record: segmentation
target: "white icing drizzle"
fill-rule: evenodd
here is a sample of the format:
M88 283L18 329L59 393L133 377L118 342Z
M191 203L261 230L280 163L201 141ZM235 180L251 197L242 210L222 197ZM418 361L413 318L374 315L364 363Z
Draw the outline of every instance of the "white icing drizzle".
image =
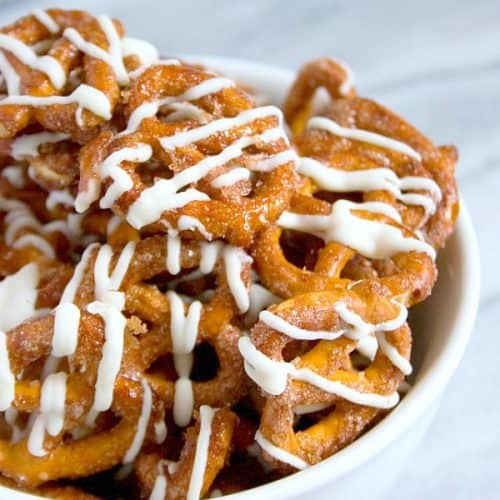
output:
M99 412L107 411L111 406L113 399L114 385L120 369L123 354L126 319L122 312L125 302L125 295L119 289L133 257L135 249L135 242L129 242L122 250L112 272L109 270L113 252L109 245L101 246L97 255L94 268L94 281L95 285L94 294L96 300L87 306L87 310L92 314L101 316L104 322L104 334L105 340L102 350L102 356L98 366L98 371L93 406L87 417L87 423L91 426Z
M133 55L139 57L142 65L149 66L154 63L157 64L158 58L159 57L158 52L155 46L145 40L128 37L121 38L121 48L122 56L125 57ZM131 73L129 73L129 77L131 78Z
M26 265L15 273L3 279L0 283L0 311L5 311L0 316L0 330L7 331L15 327L27 319L33 317L36 313L36 303L38 294L37 287L39 283L40 276L38 266L33 262ZM0 371L4 368L0 362Z
M185 427L191 421L194 405L194 397L192 383L189 377L191 372L193 361L193 352L198 334L199 323L202 309L202 304L198 301L194 301L189 305L186 316L184 309L184 303L181 297L173 291L170 291L166 294L170 304L170 325L174 363L178 376L175 386L175 390L173 410L174 422L181 427Z
M264 451L274 458L295 468L299 470L302 470L310 466L309 464L300 458L293 454L276 446L264 437L260 431L256 431L255 440Z
M247 168L241 167L236 167L223 174L220 175L211 181L212 186L219 189L225 187L233 185L238 182L245 181L249 179L251 174Z
M303 329L292 324L280 317L269 311L262 311L259 315L259 320L273 329L286 335L291 338L299 340L317 340L321 339L326 340L333 340L342 336L344 332L342 330L334 332L318 330L316 331Z
M55 253L54 249L48 241L41 236L47 234L58 231L71 238L71 234L67 224L63 221L55 221L45 224L41 224L35 217L29 208L26 204L17 200L4 199L0 195L0 211L7 212L5 218L6 229L4 235L6 244L16 248L23 248L27 246L32 246L44 253L50 258L55 258ZM28 230L37 234L23 234L19 236L19 232Z
M268 289L258 283L252 283L249 290L250 306L245 319L245 325L253 325L257 320L261 311L269 306L280 302L282 299L268 290Z
M101 117L107 120L111 119L111 107L110 102L105 94L96 88L85 84L80 84L69 96L52 96L42 97L26 95L14 95L0 99L0 105L10 105L14 104L38 107L49 106L56 104L64 105L69 104L76 104L81 108L88 110Z
M25 174L25 169L18 165L11 165L3 168L1 172L2 177L4 177L10 184L19 189L25 188L26 183Z
M66 81L66 75L59 61L51 56L47 55L40 56L30 47L12 36L0 33L0 48L11 53L24 64L35 70L42 72L48 77L52 84L57 89L62 88ZM17 89L16 95L19 89Z
M152 148L147 144L139 144L134 147L127 147L119 150L113 153L104 160L97 168L98 175L101 181L109 177L114 180L108 188L104 196L100 199L99 206L104 209L111 208L118 198L133 187L133 181L129 174L119 166L124 161L143 163L150 159L152 155ZM82 212L90 206L90 203L98 199L100 189L97 184L92 184L92 190L78 195L76 207L78 212Z
M54 331L52 341L52 350L51 355L60 358L73 355L76 351L78 340L78 333L80 321L80 311L78 307L72 303L61 303L55 308L54 327Z
M273 170L279 166L289 162L293 162L295 164L297 161L297 155L294 150L289 149L272 155L265 159L260 160L251 166L251 170L255 172L260 172L264 173L269 172ZM279 130L279 134L276 132L274 137L268 136L268 140L276 140L280 138L286 138L283 131L278 129L271 129L267 132L275 131Z
M226 88L232 87L236 84L232 80L220 77L215 77L204 81L197 85L192 87L179 96L170 96L160 99L146 102L137 107L131 114L126 129L118 135L123 135L131 133L137 130L143 120L156 115L162 106L168 106L180 102L196 100L213 93L215 93ZM162 65L176 65L180 63L175 60L167 60L160 63Z
M354 403L379 408L393 408L399 400L397 392L387 396L374 393L366 393L360 392L340 382L327 379L307 368L298 368L292 363L272 360L256 348L248 337L241 337L238 344L240 352L244 359L245 372L264 390L272 395L279 395L285 391L289 376L293 379L308 383L328 393L336 395Z
M168 104L166 108L173 110L165 119L166 123L167 122L186 120L198 120L198 122L203 124L209 122L210 114L203 109L191 103L187 102L173 102L175 103Z
M153 398L151 388L145 379L141 379L141 383L143 390L141 412L138 420L135 434L131 444L124 457L123 462L125 464L129 464L133 463L141 449L144 442L152 410Z
M368 143L404 154L418 161L422 160L421 155L408 145L400 141L369 131L343 127L334 121L325 117L312 117L308 122L308 128L316 128L328 131L334 135L341 137Z
M281 126L282 120L282 113L280 109L274 106L265 106L244 111L235 117L231 118L222 118L196 128L170 136L165 137L160 139L161 146L167 151L186 146L192 143L205 139L214 134L227 131L233 128L243 126L255 120L272 117L277 117Z
M250 300L249 291L241 276L244 263L251 263L252 259L242 248L226 245L223 250L223 257L226 275L226 279L230 290L240 313L245 313L249 310L250 304Z
M46 131L42 132L23 135L17 138L12 142L11 151L11 156L18 160L24 159L28 157L33 157L38 155L38 149L40 145L50 143L55 143L63 141L70 137L68 134L56 132L49 132Z
M108 50L105 50L98 46L85 40L78 31L73 28L65 28L63 35L66 38L81 51L91 57L102 60L112 67L118 82L122 86L129 84L129 78L123 62L122 43L117 31L112 20L108 16L102 15L98 15L96 19L108 42Z
M40 404L40 411L33 424L28 440L27 446L29 451L33 456L40 457L46 455L46 451L43 446L45 432L52 436L56 436L62 431L64 423L65 413L66 384L67 374L60 371L59 373L48 375L44 381L41 389Z
M3 52L0 51L0 75L5 82L6 88L8 95L18 95L20 92L20 77Z
M212 427L212 421L217 410L205 405L201 406L199 411L200 415L200 429L196 446L195 456L187 493L186 498L188 500L198 500L201 494L208 457Z
M161 420L154 423L154 427L155 441L156 444L162 444L166 439L168 434L168 430L166 424L164 420Z
M442 199L441 190L434 180L425 177L411 176L400 178L391 170L387 168L377 168L361 170L347 171L330 167L312 158L301 158L297 168L298 172L313 179L317 186L324 190L335 192L346 192L384 190L389 192L398 200L409 205L421 205L424 209L427 218L436 211L436 204ZM423 190L428 191L429 195L414 193L403 193L407 190Z
M54 190L50 191L48 196L45 202L47 210L52 210L58 205L64 205L69 207L73 207L75 200L69 191L70 190L64 189L66 190Z
M157 474L153 488L149 498L149 500L165 500L168 485L167 478L165 475L161 466L159 466L159 473Z
M208 232L202 222L198 219L194 217L185 215L181 215L177 222L177 227L179 231L193 230L197 230L206 240L211 241L212 239L212 234Z
M31 13L40 23L44 25L50 33L55 34L59 32L60 28L53 18L45 11L40 9L33 9Z
M211 243L205 242L200 243L201 255L199 268L202 273L206 275L212 272L225 244L220 241L215 241Z
M174 276L180 272L181 268L181 249L182 243L177 231L173 230L169 230L166 237L166 268L169 273Z
M106 411L111 407L113 399L114 385L120 369L123 352L123 345L126 320L120 310L113 305L98 301L95 301L87 306L87 310L92 314L101 316L105 324L105 340L102 350L102 357L99 364L93 404L87 419L87 424L92 424L95 420L97 413Z
M74 270L73 274L70 280L67 284L64 290L61 298L60 303L70 303L74 302L78 289L81 283L89 261L92 254L99 246L96 242L86 247L80 259Z
M377 259L387 259L399 252L408 252L415 251L425 253L435 260L435 250L428 244L418 239L404 236L400 229L391 225L376 221L365 219L353 214L351 210L361 210L382 214L401 223L401 218L396 210L386 203L376 202L355 203L347 200L338 200L332 206L332 212L328 215L304 215L284 211L277 223L281 226L316 235L327 243L331 241L335 241L352 248L365 257Z

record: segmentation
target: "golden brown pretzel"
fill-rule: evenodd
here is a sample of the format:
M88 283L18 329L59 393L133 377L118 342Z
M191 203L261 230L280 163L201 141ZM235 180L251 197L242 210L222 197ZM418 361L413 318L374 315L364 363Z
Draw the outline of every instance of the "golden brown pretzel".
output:
M260 434L275 446L285 450L309 464L316 463L353 441L380 412L379 408L354 403L334 393L329 393L313 385L290 378L283 393L275 395L266 394L266 403L261 417ZM285 356L291 356L293 365L299 370L305 368L331 381L339 382L362 393L373 393L379 395L389 395L396 391L404 376L380 347L373 361L366 361L367 365L357 368L350 357L357 346L357 340L344 336L333 340L305 341L299 342L263 322L262 320L252 329L251 338L256 348L275 361L282 361ZM360 294L341 290L330 292L313 293L295 297L268 309L282 319L309 332L313 340L317 331L338 332L352 328L334 308L339 302L370 324L381 324L398 316L398 307L386 299L376 294L377 290L373 288ZM411 334L408 326L404 324L393 331L383 333L384 337L399 353L404 359L409 360L411 345ZM318 420L310 427L301 431L294 431L295 412L302 406L324 405L326 409L311 410ZM263 446L265 457L275 464L280 462L268 454ZM287 471L289 466L280 464Z
M200 418L198 417L195 425L187 429L184 443L179 461L169 470L167 463L158 453L145 454L139 457L135 470L141 486L141 496L145 498L149 497L155 485L155 481L160 474L166 477L167 484L165 500L179 500L185 498L189 490L200 432ZM200 493L200 498L205 497L220 470L225 466L229 459L234 428L237 421L237 416L225 407L215 412L211 426L206 467L203 472L203 480Z
M118 165L131 179L132 185L109 206L114 212L127 218L132 225L139 229L151 223L156 231L166 231L166 224L176 228L180 215L197 218L212 236L224 238L237 245L247 246L255 232L277 219L288 204L296 179L290 159L285 159L269 171L253 172L253 179L240 181L225 187L215 187L210 183L217 177L228 172L229 167L245 167L251 170L261 162L281 153L291 152L275 110L271 110L263 116L257 114L254 120L247 120L241 125L236 124L220 132L206 133L200 140L195 138L187 144L169 149L162 145L165 140L176 140L175 136L200 127L200 122L193 118L163 122L156 116L145 118L125 135L114 136L109 132L104 132L83 148L80 161L80 193L83 198L95 190L94 185L99 185L98 191L91 199L101 198L99 175L100 166L104 160L126 148L142 151L147 161L123 161ZM133 83L126 113L131 115L144 105L158 100L179 97L201 83L217 78L203 70L190 66L174 64L150 67ZM208 124L217 120L230 119L252 110L254 106L250 98L236 87L230 86L191 102L207 114ZM179 197L178 191L187 186L186 195L198 189L194 200L157 213L154 205L145 211L156 215L144 219L133 213L133 208L141 205L146 190L160 181L164 183L173 175L174 179L166 190L174 189L164 196L173 200ZM209 164L205 162L212 162L203 175L195 174L196 166ZM109 190L111 184L109 175L104 175L104 189ZM269 132L279 132L276 137L265 138ZM152 168L155 178L148 174L148 168ZM263 136L252 141L253 136ZM175 187L173 181L182 184Z
M12 137L32 122L37 122L48 130L66 132L78 136L82 130L92 129L111 117L111 113L121 98L118 79L112 66L103 60L85 54L81 63L81 53L70 40L62 35L66 28L75 28L85 40L105 50L109 48L109 43L96 18L83 11L68 11L57 9L51 9L46 12L60 29L55 33L50 33L44 25L34 16L27 16L7 27L2 29L2 33L11 36L24 43L31 44L47 41L51 44L47 54L55 59L60 66L62 87L57 88L47 75L23 63L8 51L4 50L5 56L19 75L21 83L21 94L38 97L65 96L74 89L68 78L69 72L81 67L84 83L102 93L102 97L109 102L108 116L101 117L86 109L82 112L80 126L75 114L79 105L73 102L45 105L39 107L18 103L14 95L9 97L5 103L0 103L0 120L2 124L1 137ZM113 21L119 37L123 35L123 28L119 22Z
M98 417L95 430L87 421L87 415L92 406L99 361L104 339L103 321L98 317L82 312L79 326L77 351L67 361L67 383L63 431L54 437L46 436L43 445L47 453L35 459L27 449L27 436L11 444L8 436L0 439L0 471L6 476L28 486L34 486L62 478L73 478L84 477L110 468L122 462L135 436L144 393L138 380L140 376L137 360L141 350L135 337L133 322L129 322L125 335L125 353L118 378L115 383L113 403L109 412ZM13 329L7 336L7 345L12 373L19 376L15 386L15 398L12 408L24 414L36 412L40 405L41 382L39 369L34 369L36 362L45 360L51 350L51 341L54 325L54 313L40 319L30 320ZM154 397L147 433L151 436L154 421L162 418L163 404ZM83 428L90 434L79 439L69 436Z
M388 188L394 188L398 177L404 183L406 179L424 178L422 188L418 189L418 183L412 187L395 189L404 192L402 199L396 198L394 192L377 188L368 189L361 194L364 201L379 201L390 204L400 212L404 224L413 231L420 230L427 240L437 248L442 247L454 227L459 208L454 171L457 160L457 150L452 146L437 147L414 127L390 110L371 100L353 95L342 95L339 88L343 81L338 75L343 68L339 66L333 71L336 63L326 58L306 64L289 93L285 105L285 115L297 132L295 136L296 147L301 156L315 160L329 168L344 171L364 171L380 168L390 169L397 176L388 183ZM384 138L394 139L414 150L421 158L415 158L386 146L380 146L359 140L338 136L325 130L308 126L307 122L311 116L309 102L310 93L319 86L325 86L329 92L331 101L319 110L319 115L332 120L340 126L375 133ZM433 212L426 212L421 204L408 201L409 193L425 195L433 199ZM316 185L313 178L313 191L327 198L336 194ZM298 169L306 175L318 166L309 166L309 170ZM426 190L430 181L435 183L432 193ZM324 66L331 68L331 72L325 74ZM348 196L354 193L342 193L341 196Z
M383 262L361 258L354 249L335 241L330 241L320 247L313 260L310 268L303 267L301 263L295 263L289 260L281 244L283 230L278 226L272 226L259 234L252 253L262 282L275 293L283 297L290 297L310 291L330 290L347 285L357 287L363 286L363 282L355 283L359 280L378 281L385 289L388 296L402 297L407 304L414 304L424 299L430 294L436 278L436 269L431 257L425 253L413 251L397 253L387 262ZM292 212L319 215L328 215L333 207L327 202L304 195L296 194L291 207ZM361 207L355 212L359 217L390 225L399 229L405 237L415 237L407 229L384 215L366 212Z

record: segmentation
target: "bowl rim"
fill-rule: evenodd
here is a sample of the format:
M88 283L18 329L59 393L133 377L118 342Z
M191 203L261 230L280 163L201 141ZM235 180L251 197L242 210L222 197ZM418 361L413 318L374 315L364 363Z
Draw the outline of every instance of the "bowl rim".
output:
M332 482L359 467L384 450L419 419L439 397L454 373L463 355L473 329L479 303L480 282L479 249L471 218L464 202L460 199L460 213L453 236L459 255L459 280L467 284L460 296L453 328L444 347L423 376L419 379L398 406L371 430L345 448L319 463L286 477L258 487L222 497L233 500L252 500L256 497L277 500L299 495L307 490L316 489L328 482ZM252 80L264 81L269 86L286 88L293 78L294 71L242 59L196 55L183 55L182 60L201 63L227 73L231 76L242 75L250 75ZM0 485L0 499L5 498L11 500L35 500L43 498L36 495L26 493Z

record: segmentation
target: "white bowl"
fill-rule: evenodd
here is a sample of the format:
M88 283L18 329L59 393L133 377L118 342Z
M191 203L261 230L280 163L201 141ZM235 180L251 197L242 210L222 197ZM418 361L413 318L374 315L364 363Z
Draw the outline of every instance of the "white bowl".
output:
M285 478L263 486L225 497L232 500L243 500L260 498L268 500L313 498L318 499L339 500L347 498L357 500L378 498L387 490L408 458L420 442L438 407L441 396L461 359L473 328L479 299L479 255L475 233L467 210L463 202L456 229L438 260L439 278L433 294L427 301L411 310L411 321L414 337L413 363L416 375L411 389L399 405L381 422L355 442L333 456L316 465ZM250 86L276 104L280 104L294 75L291 71L234 59L188 56L184 58L202 63ZM0 487L0 500L18 500L38 499L38 497Z

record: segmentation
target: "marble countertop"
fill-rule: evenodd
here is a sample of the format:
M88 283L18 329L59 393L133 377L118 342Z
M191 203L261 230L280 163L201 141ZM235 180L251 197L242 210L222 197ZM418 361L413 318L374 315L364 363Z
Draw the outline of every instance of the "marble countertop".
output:
M302 2L270 0L239 2L232 0L141 0L86 0L58 2L44 1L4 1L0 7L1 24L14 19L19 11L58 3L116 15L124 21L130 34L147 38L161 48L165 54L192 53L237 57L294 68L309 59L321 55L332 55L348 62L355 72L359 91L377 99L401 113L438 143L454 143L459 147L461 160L458 169L461 192L474 220L481 247L482 288L479 315L472 340L463 360L444 397L439 411L424 442L406 466L405 470L386 500L411 499L500 499L500 431L500 398L498 394L500 333L500 273L497 261L500 239L500 6L499 0L422 0L418 2L402 2L398 0L359 1L347 0L310 0Z

